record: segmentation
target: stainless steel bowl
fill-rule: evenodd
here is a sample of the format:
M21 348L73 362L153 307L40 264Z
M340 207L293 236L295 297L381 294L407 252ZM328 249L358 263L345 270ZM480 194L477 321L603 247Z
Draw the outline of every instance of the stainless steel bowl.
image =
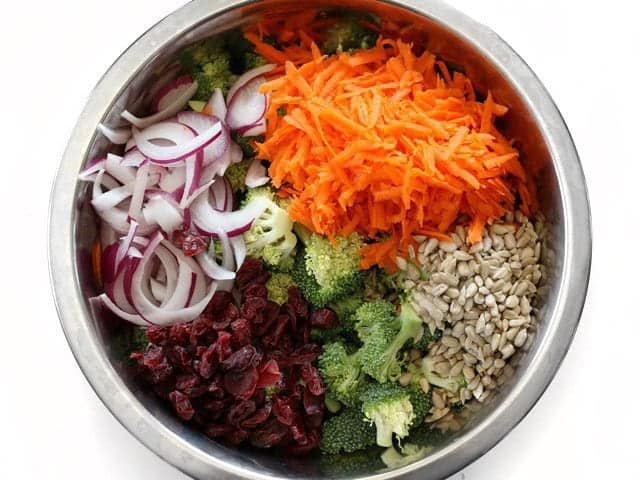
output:
M490 89L498 100L511 108L503 124L509 136L516 139L529 167L537 172L542 208L553 230L545 251L550 274L545 285L546 295L540 305L538 332L530 348L520 357L516 374L494 399L474 414L464 428L422 461L390 471L360 471L353 477L374 479L401 478L443 478L466 466L494 446L526 415L550 383L568 349L577 326L587 290L591 256L591 229L587 191L579 159L568 129L547 91L524 61L495 33L438 0L371 1L353 0L348 5L415 24L416 31L422 32L431 50L465 68L481 92ZM287 0L246 1L224 0L194 0L163 20L137 40L113 65L98 84L78 122L64 154L52 194L50 216L50 268L58 313L70 346L80 366L99 397L121 423L152 451L184 472L196 478L322 478L317 458L291 460L262 452L234 450L211 441L178 423L155 399L141 391L112 357L110 346L111 325L103 319L94 317L86 299L97 292L91 276L89 249L96 235L96 222L87 201L87 188L76 180L83 163L108 148L106 141L95 133L98 122L116 123L121 111L135 102L154 70L171 58L180 48L196 40L242 24L264 14L310 7L313 3L326 6L346 4L338 1L298 2Z

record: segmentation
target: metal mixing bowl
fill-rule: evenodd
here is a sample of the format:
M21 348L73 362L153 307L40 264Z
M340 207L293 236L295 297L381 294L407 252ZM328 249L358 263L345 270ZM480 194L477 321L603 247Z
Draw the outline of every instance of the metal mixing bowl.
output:
M373 479L402 478L443 478L461 469L494 446L527 414L549 384L566 353L576 329L586 294L591 258L591 231L587 191L577 152L563 120L547 91L522 59L497 34L437 0L355 1L347 5L413 23L415 30L423 33L430 50L463 67L482 93L490 89L499 102L511 108L502 125L510 138L515 138L529 168L535 171L539 182L542 207L552 231L543 254L549 264L544 297L540 303L538 332L528 350L519 358L516 373L497 396L475 413L464 428L424 459L396 470L375 472L363 470L353 477ZM59 170L51 200L50 221L50 268L58 313L72 351L92 387L117 419L149 449L187 474L197 478L322 478L318 458L292 459L254 451L241 451L222 446L183 426L154 399L139 388L115 360L110 345L113 324L92 314L87 299L97 292L91 276L90 247L96 235L96 222L88 202L87 187L76 180L83 163L109 148L104 138L96 134L97 123L117 124L120 112L134 103L154 71L181 48L198 39L243 24L263 14L310 7L313 2L268 1L195 0L164 19L135 42L106 73L94 91L73 132ZM344 6L346 2L326 1L318 4Z

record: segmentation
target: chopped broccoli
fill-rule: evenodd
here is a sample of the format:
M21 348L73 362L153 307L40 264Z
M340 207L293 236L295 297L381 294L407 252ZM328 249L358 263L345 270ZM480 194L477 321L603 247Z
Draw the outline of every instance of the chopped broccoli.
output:
M383 301L377 301L366 304L359 308L356 314L358 318L356 329L363 344L362 350L363 368L366 373L381 383L395 380L401 375L402 360L398 358L401 350L408 341L416 338L419 334L423 324L422 320L411 306L406 303L401 306L400 314L396 316L391 304Z
M435 363L430 355L428 355L422 359L421 366L419 372L430 384L444 389L454 393L459 391L462 388L466 386L466 379L462 373L455 377L448 376L443 378L435 371Z
M353 478L364 473L374 473L385 468L385 466L380 457L380 447L371 447L366 449L360 450L350 453L345 453L329 455L322 455L320 459L320 469L323 475L327 478Z
M338 401L334 399L329 396L325 395L325 406L330 413L334 413L335 414L339 412L342 408L342 404Z
M328 239L316 234L312 234L305 238L301 238L306 247L298 254L293 272L294 278L301 289L306 299L316 307L320 307L335 301L356 290L362 285L362 273L359 268L359 252L362 246L362 241L356 233L348 237L336 237L335 245Z
M442 336L442 330L436 329L433 333L425 323L424 328L424 332L418 341L414 343L413 348L424 352L428 351L429 345L433 342L439 340Z
M381 459L388 468L397 468L412 463L425 457L432 449L443 441L444 437L443 433L439 429L431 428L424 424L412 431L408 439L402 445L399 452L393 447L388 448L382 455Z
M373 47L376 43L378 33L364 25L363 16L355 13L348 13L341 16L335 24L330 27L327 32L327 37L322 46L323 53L330 54L348 52L352 52L358 49L368 49Z
M323 424L322 431L322 438L320 444L320 448L324 453L333 454L344 452L352 452L370 447L376 444L376 428L368 422L364 420L363 414L357 409L346 409L337 415L330 418Z
M270 386L265 387L264 392L265 390L265 401L269 401L278 394L280 389L277 385L272 385Z
M184 70L188 72L198 83L198 89L192 100L201 101L208 101L215 89L220 88L225 94L232 84L235 78L230 69L230 55L225 49L224 41L218 38L213 38L195 44L183 50L179 56L179 60Z
M253 44L246 39L241 29L235 29L225 35L225 45L230 54L231 70L237 74L241 74L247 71L267 63L265 58L257 54Z
M277 112L278 116L283 117L287 115L287 107L284 105L280 105L282 106L278 107Z
M287 301L288 297L288 289L293 286L296 286L290 274L279 272L273 272L266 284L268 299L281 305Z
M276 204L274 192L268 187L260 187L249 190L245 200L245 204L259 198L266 202L268 206L261 215L255 219L249 231L245 232L244 236L248 254L262 259L266 265L280 271L289 271L293 265L297 240L293 230L293 223L289 217L287 212Z
M395 385L372 383L362 396L362 411L367 419L376 425L376 441L379 446L388 447L393 445L393 434L401 439L409 435L409 431L416 419L416 413L411 401L412 397L410 389Z
M342 342L332 342L324 345L322 354L319 359L319 369L328 392L332 397L348 406L354 407L358 405L360 396L365 383L365 375L362 373L360 352L358 351L350 355Z
M263 135L257 136L249 136L247 137L243 136L237 132L232 132L232 138L241 148L243 152L243 157L246 159L251 159L255 157L257 153L254 149L252 145L252 141L263 142L265 138Z
M230 183L231 187L234 192L244 192L248 189L245 183L246 176L251 162L250 160L243 160L239 162L231 164L225 171L225 176Z

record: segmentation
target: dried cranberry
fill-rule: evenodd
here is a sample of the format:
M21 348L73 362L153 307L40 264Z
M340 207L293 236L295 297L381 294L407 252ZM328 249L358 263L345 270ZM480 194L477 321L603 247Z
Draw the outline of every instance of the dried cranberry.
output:
M263 343L268 346L274 347L280 344L280 340L283 334L289 325L289 317L285 315L279 315L275 327L271 333L263 337Z
M138 361L139 365L143 368L148 375L149 379L152 384L158 384L169 380L173 373L173 368L164 354L162 347L151 345Z
M324 388L320 374L317 368L316 368L310 364L304 364L300 369L301 376L306 385L310 392L314 395L320 395L324 393Z
M174 391L169 394L169 398L178 416L182 419L187 421L191 419L195 412L189 399L186 395L178 391Z
M201 356L201 359L198 371L203 378L208 379L213 375L217 367L218 363L218 348L217 344L211 344Z
M294 413L290 427L290 431L292 435L293 440L299 444L303 445L307 443L308 439L306 429L302 417L298 412L294 412Z
M274 418L272 418L250 434L250 441L253 446L260 448L268 448L279 445L284 442L289 435L289 431L287 427L279 422Z
M194 374L185 374L177 376L175 385L176 389L180 391L186 395L191 398L197 397L203 395L207 390L207 385L203 384L198 376Z
M174 367L177 367L183 371L187 371L191 370L192 356L187 349L179 345L174 345L171 347L166 347L165 349L167 358L169 359Z
M239 427L242 421L246 419L252 415L256 412L256 404L252 400L248 400L235 404L237 405L232 406L227 415L227 421L232 425Z
M292 307L297 317L301 319L308 317L309 313L309 307L307 302L305 301L299 288L295 287L290 287L288 290L288 299L286 303Z
M279 369L278 364L275 360L271 359L261 365L258 369L259 375L259 379L257 383L257 388L264 388L275 385L282 379L282 375Z
M189 324L185 323L179 323L181 324L176 324L169 327L168 339L169 343L182 345L188 343L190 338L190 328Z
M249 344L251 341L251 324L247 319L243 318L239 318L232 322L230 326L232 333L232 341L233 345L237 348Z
M157 345L164 345L168 338L168 331L166 328L162 327L153 326L146 329L146 335L150 342Z
M273 399L273 413L276 418L284 425L291 426L294 420L295 412L295 408L293 402L291 398L286 398L278 396Z
M231 345L231 334L225 331L220 331L216 342L216 346L218 355L218 360L221 362L225 360L232 352Z
M324 412L314 414L305 416L305 425L310 428L316 429L320 427L322 424L324 417ZM320 397L316 397L314 398L318 398Z
M235 352L234 352L221 363L221 368L225 371L242 371L247 369L252 363L256 355L258 354L255 348L251 345L246 345Z
M261 261L256 259L251 258L247 258L244 262L239 270L236 274L236 278L235 280L236 286L242 289L249 284L254 281L261 276L264 272L264 267Z
M199 341L209 333L210 333L212 326L212 320L204 316L201 316L195 320L191 323L190 336L190 345L198 345Z
M233 303L233 297L231 293L227 291L217 290L212 299L207 306L204 312L208 315L215 315L222 314L225 310L227 306Z
M266 403L261 409L257 410L254 415L244 420L241 425L244 428L250 429L254 428L263 423L270 417L272 410L272 403Z
M257 297L250 297L245 300L241 307L240 312L241 316L251 321L256 321L256 323L261 323L264 318L262 314L268 303L265 298Z
M281 364L292 365L303 365L307 363L313 362L321 354L321 350L319 346L315 344L306 344L299 348L294 351L286 358L282 360Z
M266 286L264 284L256 283L252 283L246 287L243 291L243 297L245 300L251 298L257 297L267 299L268 293Z
M280 313L281 306L274 302L269 300L264 308L262 313L262 317L264 322L275 321Z
M181 249L186 257L198 255L206 250L208 244L204 237L190 231L180 230L174 230L172 237L172 242L176 247Z
M235 304L231 303L226 307L224 311L224 315L228 320L233 321L239 318L240 316L240 311L239 309Z
M228 328L231 322L230 318L223 315L215 317L212 323L212 328L216 330L217 331L222 331Z
M244 400L249 399L254 393L259 376L256 368L252 367L242 372L228 372L224 377L224 386L226 391L233 396L239 399Z
M292 445L287 448L287 453L296 456L305 454L318 447L320 443L320 433L316 430L312 430L307 433L306 441L304 444Z
M338 326L338 321L336 313L332 310L328 308L322 308L317 310L312 313L310 319L310 323L311 327L323 329L329 329Z
M321 395L316 395L311 392L307 387L303 393L303 404L304 410L307 415L314 415L323 412L324 408L324 397Z
M215 399L222 399L226 394L224 387L224 383L222 375L218 374L210 383L208 388L208 392L211 397Z
M218 400L209 400L202 404L202 409L206 414L210 420L214 421L218 421L222 417L223 417L226 410L233 402L233 399L229 398Z

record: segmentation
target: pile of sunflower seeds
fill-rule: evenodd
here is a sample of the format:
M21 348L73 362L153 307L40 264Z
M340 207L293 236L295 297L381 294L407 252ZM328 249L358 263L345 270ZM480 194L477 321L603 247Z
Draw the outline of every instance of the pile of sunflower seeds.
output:
M541 219L532 224L520 211L506 216L502 222L493 224L485 230L482 241L472 245L466 245L467 229L459 226L448 242L418 237L419 247L417 251L411 250L407 259L398 258L398 267L406 272L405 288L413 291L412 304L423 318L425 325L430 331L442 330L442 338L431 345L429 353L435 364L436 373L442 377L458 377L463 374L466 385L455 392L431 386L423 379L423 390L432 392L433 406L427 421L433 422L444 418L455 405L465 404L471 400L483 402L513 374L512 360L517 351L530 347L536 328L536 319L533 305L544 270L540 262L541 248L540 237L544 227ZM423 354L415 350L410 353L410 359L418 365Z

